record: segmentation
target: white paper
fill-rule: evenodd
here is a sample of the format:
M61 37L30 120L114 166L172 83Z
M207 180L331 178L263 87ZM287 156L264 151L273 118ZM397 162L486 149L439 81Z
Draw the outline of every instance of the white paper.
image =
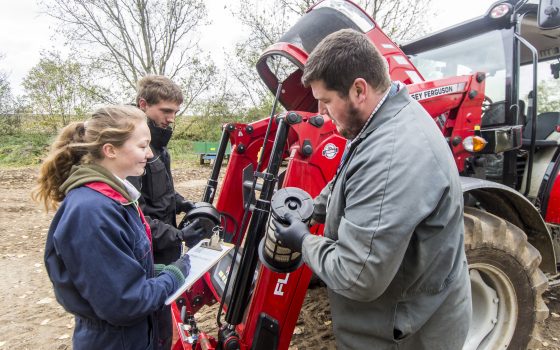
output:
M188 250L186 254L189 255L191 267L188 275L185 279L185 281L178 290L166 299L165 304L169 305L188 289L209 270L223 257L224 257L231 248L233 248L233 245L226 243L221 243L222 250L220 251L201 246L205 242L209 242L209 239L204 239L196 245Z

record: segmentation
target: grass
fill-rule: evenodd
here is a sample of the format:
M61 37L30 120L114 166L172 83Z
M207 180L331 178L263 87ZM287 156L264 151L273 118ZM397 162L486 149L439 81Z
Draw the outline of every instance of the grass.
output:
M0 167L5 168L32 166L39 165L42 159L47 155L49 148L55 137L55 134L45 133L17 133L13 135L3 135L0 139ZM173 136L169 143L169 151L174 165L181 164L189 165L190 164L198 164L198 155L193 153L193 145L192 141Z
M48 152L49 148L56 135L52 129L42 127L35 117L22 118L16 132L7 135L3 134L0 138L0 167L5 168L30 166L39 165ZM192 119L178 117L173 136L168 146L174 165L181 164L198 164L199 156L193 152L193 141L219 141L221 133L221 125L226 121L219 118L204 118L192 117Z
M193 152L193 145L192 141L180 138L176 138L174 135L171 139L168 145L168 149L173 163L190 164L197 164L199 156Z
M0 139L0 167L19 167L36 165L40 164L41 159L45 157L48 151L48 148L54 138L53 134L43 133L16 133L12 135L3 135Z

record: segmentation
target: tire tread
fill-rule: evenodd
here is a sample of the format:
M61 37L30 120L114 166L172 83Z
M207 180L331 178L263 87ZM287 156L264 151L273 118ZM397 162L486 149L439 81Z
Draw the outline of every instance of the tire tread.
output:
M545 275L539 268L542 259L539 251L528 242L527 235L518 227L510 223L503 219L482 210L470 207L465 207L464 219L465 223L465 248L467 251L481 248L490 247L494 249L503 251L513 258L522 266L530 282L533 299L535 321L532 326L530 338L535 338L536 334L536 323L544 321L548 316L549 312L548 308L544 302L542 295L548 287L548 281Z

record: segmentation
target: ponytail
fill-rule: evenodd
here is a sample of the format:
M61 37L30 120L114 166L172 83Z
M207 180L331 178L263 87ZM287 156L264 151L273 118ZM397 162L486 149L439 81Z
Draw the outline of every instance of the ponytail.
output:
M58 203L64 199L65 194L59 188L68 177L72 166L80 164L82 158L87 152L84 148L79 145L84 143L85 126L83 122L76 122L68 125L62 129L52 146L49 154L40 167L38 181L38 186L33 190L32 197L34 200L42 202L47 210L56 208Z
M49 154L41 165L38 178L38 184L31 195L33 199L43 203L47 211L51 208L56 209L58 203L62 201L66 194L59 189L69 176L72 166L87 163L91 163L103 159L102 149L103 145L109 143L119 148L129 138L138 122L146 122L145 113L133 106L106 106L94 112L88 121L72 123L63 128L52 146Z

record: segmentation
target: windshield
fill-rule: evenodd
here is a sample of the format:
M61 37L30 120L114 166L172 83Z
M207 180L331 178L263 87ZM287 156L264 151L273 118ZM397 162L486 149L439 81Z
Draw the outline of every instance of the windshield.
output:
M513 84L510 53L513 45L513 32L509 29L497 29L444 46L411 55L412 62L427 80L431 80L480 72L486 72L485 100L483 107L482 126L504 124L506 119L506 110L510 107L506 105L507 95L506 87ZM535 47L539 55L537 78L538 84L538 101L537 114L560 110L560 79L554 77L559 75L560 63L560 30L542 30L538 28L536 17L530 13L523 17L521 28L521 35ZM520 43L520 59L518 97L520 101L520 118L519 123L524 124L530 111L530 104L528 96L533 87L533 68L530 50Z
M552 72L551 66L560 63L560 59L554 59L552 60L542 61L538 63L537 77L538 82L537 87L538 97L537 114L548 112L560 111L560 79L555 79ZM532 65L526 65L521 67L520 82L520 90L519 97L527 103L525 104L529 107L528 96L532 89L533 73ZM526 116L528 114L527 110L524 110Z
M538 28L536 16L532 14L528 14L523 20L521 30L521 34L525 38L538 50L539 60L537 71L537 89L538 97L537 114L548 112L560 111L560 79L557 78L560 73L560 28L555 30L543 30ZM522 65L520 69L520 77L519 98L525 101L528 107L528 96L533 87L533 69L531 57L531 53L525 46L521 46L521 53L520 53ZM528 115L527 109L524 115Z
M416 54L410 57L413 63L426 80L432 80L462 75L468 75L483 71L486 75L486 86L485 94L487 98L485 102L487 106L493 105L492 111L483 116L483 124L485 125L505 123L505 104L506 96L507 62L505 52L509 52L511 45L511 30L496 30L479 35L445 46Z

